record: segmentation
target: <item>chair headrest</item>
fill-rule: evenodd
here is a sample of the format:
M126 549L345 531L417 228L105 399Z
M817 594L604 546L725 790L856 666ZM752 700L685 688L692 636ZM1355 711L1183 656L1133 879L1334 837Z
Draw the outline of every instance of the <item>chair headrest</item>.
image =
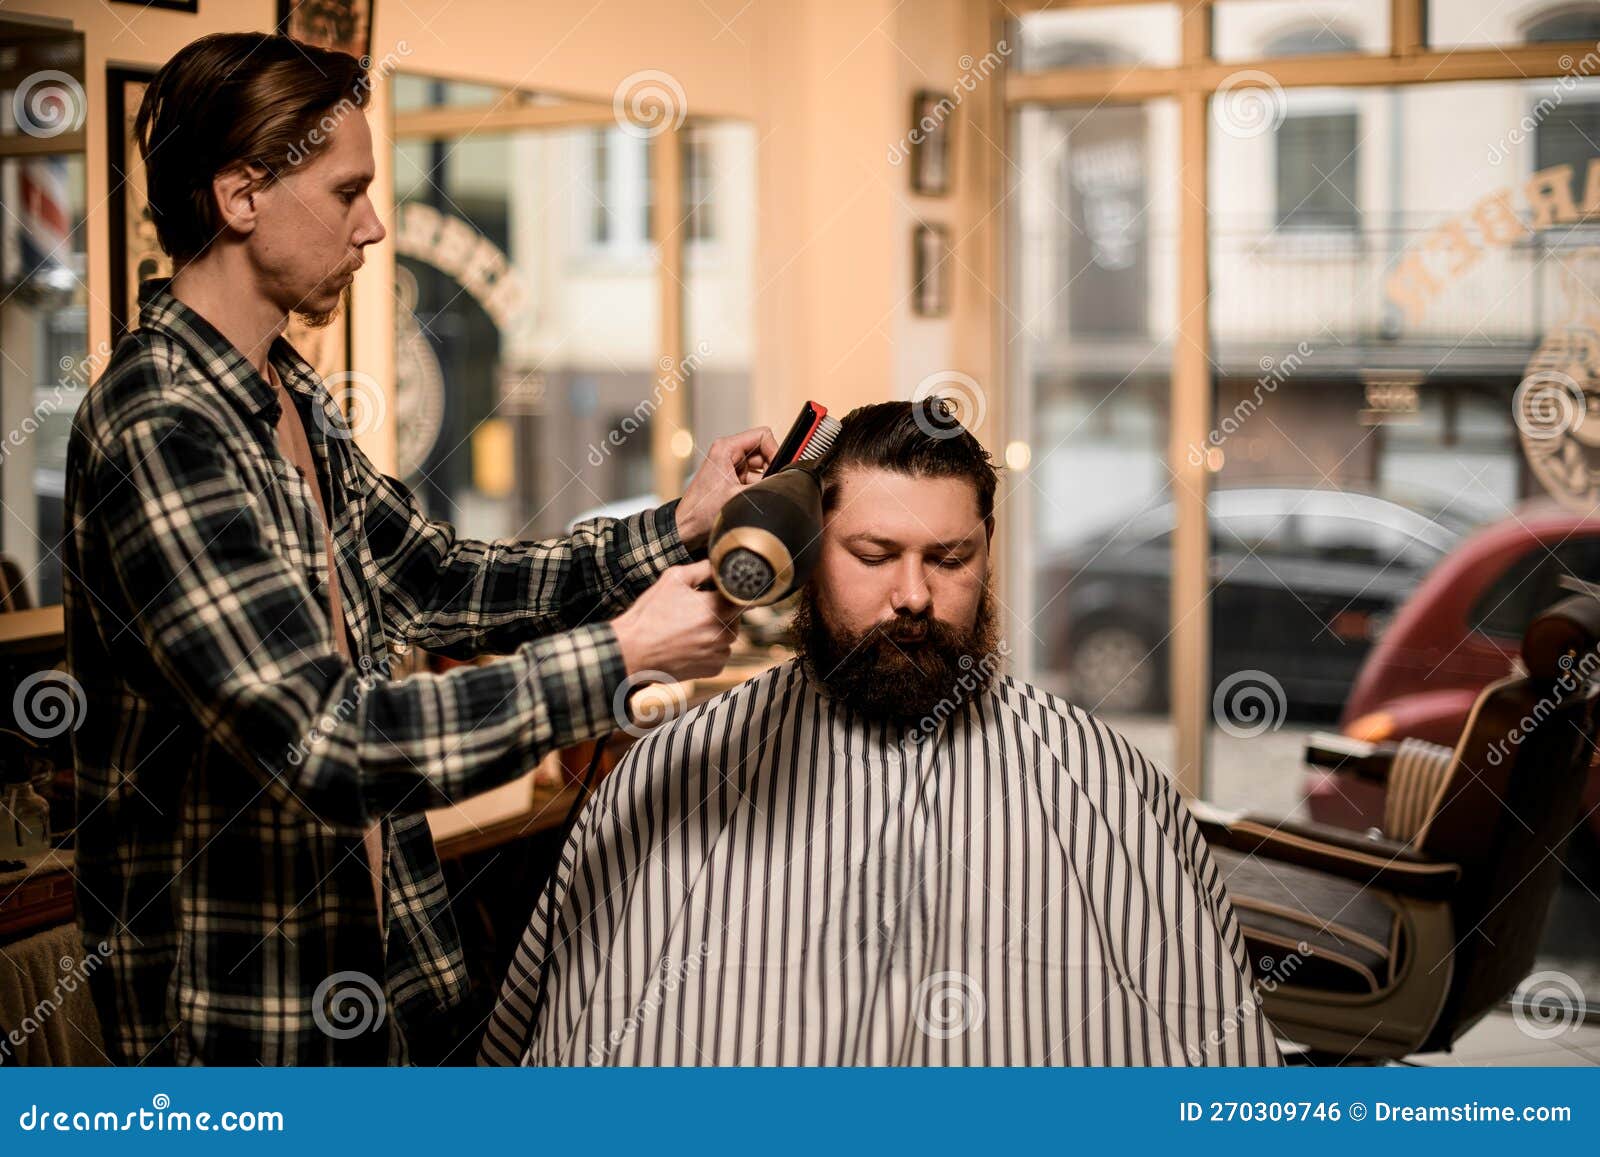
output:
M1548 682L1570 673L1576 668L1585 676L1600 673L1600 605L1600 599L1588 594L1577 594L1564 599L1537 615L1529 625L1522 642L1522 656L1531 678Z

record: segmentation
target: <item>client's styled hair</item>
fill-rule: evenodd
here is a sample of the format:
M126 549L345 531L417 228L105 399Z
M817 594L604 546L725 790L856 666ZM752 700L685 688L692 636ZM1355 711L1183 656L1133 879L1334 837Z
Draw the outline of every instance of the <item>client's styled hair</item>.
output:
M888 470L914 476L964 478L974 484L981 519L992 517L998 472L991 457L975 437L960 424L951 400L934 396L918 402L892 401L857 407L842 420L842 430L825 457L820 470L824 488L824 509L831 512L838 498L838 483L844 470L857 466Z
M266 185L324 147L328 133L345 114L366 107L371 86L365 66L352 56L265 33L214 33L191 42L165 63L148 86L135 119L135 135L146 165L148 205L161 247L180 265L203 254L224 228L212 191L216 175L239 166L260 166Z

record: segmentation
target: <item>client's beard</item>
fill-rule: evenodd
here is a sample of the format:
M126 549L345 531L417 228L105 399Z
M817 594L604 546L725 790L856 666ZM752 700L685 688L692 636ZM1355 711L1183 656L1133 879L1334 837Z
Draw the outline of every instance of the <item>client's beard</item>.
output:
M969 696L985 690L996 672L999 636L989 582L985 582L971 629L962 631L927 615L900 614L859 633L834 629L817 603L813 583L802 588L792 625L796 650L808 678L854 710L872 719L911 723L934 715L941 702L948 704L945 713Z

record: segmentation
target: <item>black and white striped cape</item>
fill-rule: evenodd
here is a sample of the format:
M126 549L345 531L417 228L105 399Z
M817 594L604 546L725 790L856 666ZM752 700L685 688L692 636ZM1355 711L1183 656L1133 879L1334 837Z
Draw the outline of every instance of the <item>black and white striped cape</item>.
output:
M1114 731L1060 698L1005 676L934 723L920 743L820 692L792 660L698 707L641 740L586 807L564 850L553 890L532 915L488 1026L479 1061L490 1064L836 1065L1281 1064L1271 1031L1253 996L1241 933L1201 834L1170 780Z

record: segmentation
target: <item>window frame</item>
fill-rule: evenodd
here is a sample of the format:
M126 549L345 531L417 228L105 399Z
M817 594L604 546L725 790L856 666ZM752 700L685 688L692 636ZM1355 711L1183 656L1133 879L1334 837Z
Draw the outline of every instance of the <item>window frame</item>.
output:
M1425 0L1389 0L1389 51L1376 53L1341 52L1220 62L1212 54L1213 0L1173 0L1180 11L1181 61L1174 67L1093 67L1005 73L1002 120L1024 107L1142 102L1170 96L1179 102L1178 184L1182 190L1178 220L1177 327L1173 348L1168 459L1178 511L1173 543L1168 672L1175 758L1172 772L1183 792L1204 796L1210 731L1210 534L1206 510L1211 481L1207 462L1191 463L1184 448L1203 443L1214 422L1208 309L1209 245L1207 176L1211 98L1225 85L1240 83L1240 74L1267 73L1283 89L1377 87L1473 80L1519 81L1558 78L1595 46L1588 42L1542 42L1439 50L1426 44ZM1014 33L1014 19L1061 5L1047 0L993 0L989 16L990 43ZM1016 606L1031 606L1027 593L1031 561L1025 546L1014 556L1007 591ZM1008 187L1007 162L990 158L986 172L991 204L1004 204ZM1023 437L1026 417L1001 409L1001 437ZM1005 511L1014 537L1026 538L1026 503ZM1010 382L1004 341L992 353L993 380ZM991 244L991 272L997 284L1005 284L1003 246ZM1144 0L1073 0L1072 8L1117 8Z

